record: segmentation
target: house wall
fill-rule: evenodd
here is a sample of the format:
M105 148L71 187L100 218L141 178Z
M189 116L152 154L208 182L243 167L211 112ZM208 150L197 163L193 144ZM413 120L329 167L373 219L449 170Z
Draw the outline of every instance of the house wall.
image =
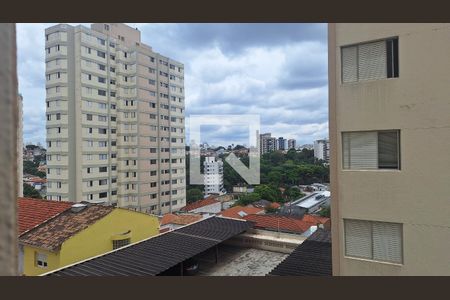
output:
M24 273L27 275L37 275L48 272L85 259L108 252L113 250L112 237L130 231L130 243L134 243L159 234L159 224L158 217L124 209L114 209L111 213L106 216L82 231L76 234L62 244L61 249L55 254L48 251L41 251L49 255L48 268L38 268L35 264L35 252L41 250L29 246L25 246L24 259Z

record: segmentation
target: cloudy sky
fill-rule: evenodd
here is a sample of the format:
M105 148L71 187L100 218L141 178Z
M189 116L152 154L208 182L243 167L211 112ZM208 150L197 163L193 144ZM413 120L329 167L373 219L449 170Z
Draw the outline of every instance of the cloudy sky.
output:
M328 136L327 81L327 33L325 24L130 24L141 31L143 42L152 46L155 51L179 61L185 64L185 89L187 122L189 115L218 114L255 114L261 117L261 132L271 132L273 136L297 139L297 145L310 143L314 140ZM45 142L45 62L44 29L53 24L17 24L17 31L19 90L24 98L24 142ZM248 139L247 129L235 126L204 126L202 130L202 140L214 145L225 145L243 143Z

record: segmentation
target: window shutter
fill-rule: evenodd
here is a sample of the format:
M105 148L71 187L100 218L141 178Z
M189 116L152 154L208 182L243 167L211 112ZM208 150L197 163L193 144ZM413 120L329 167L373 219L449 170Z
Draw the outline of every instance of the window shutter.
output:
M372 258L372 246L371 225L369 221L355 220L344 220L345 232L345 254L348 256L367 258L369 259Z
M399 147L398 131L390 131L386 132L378 132L378 152L379 168L395 169L399 169L399 157L398 153Z
M344 134L349 134L350 144L349 154L350 160L349 165L350 169L378 169L377 142L377 132L352 132Z
M342 82L346 83L349 82L355 82L358 80L357 75L357 69L358 71L357 64L357 46L353 46L349 47L345 47L341 49L342 53Z
M402 225L396 223L372 222L373 238L373 255L375 260L385 261L398 263L402 263Z
M358 45L358 74L359 80L371 80L383 78L387 78L387 62L386 45L386 41L380 41L376 42Z

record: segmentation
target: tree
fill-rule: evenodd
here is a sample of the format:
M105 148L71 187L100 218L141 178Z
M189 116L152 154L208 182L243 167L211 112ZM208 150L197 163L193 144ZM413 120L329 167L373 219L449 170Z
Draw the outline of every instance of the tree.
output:
M285 198L286 196L287 201L292 201L300 198L304 196L304 195L300 190L299 188L295 187L291 187L287 189L286 189L284 193Z
M234 206L241 205L241 206L245 206L261 199L261 195L255 192L254 193L250 193L244 194L239 196L239 199L235 202Z
M271 213L275 213L279 210L271 206L267 206L266 208L265 206L265 213L269 214Z
M187 197L186 199L187 203L191 203L202 199L204 198L203 192L200 189L194 188L187 190Z
M330 218L330 215L331 211L329 206L325 206L327 207L322 207L322 208L319 212L319 214L320 216Z
M42 199L42 197L38 191L32 186L28 184L24 183L23 184L23 193L24 197L35 198Z
M267 200L271 202L281 202L283 201L282 197L281 192L278 187L273 185L267 184L262 184L255 187L255 193L259 194L261 198Z

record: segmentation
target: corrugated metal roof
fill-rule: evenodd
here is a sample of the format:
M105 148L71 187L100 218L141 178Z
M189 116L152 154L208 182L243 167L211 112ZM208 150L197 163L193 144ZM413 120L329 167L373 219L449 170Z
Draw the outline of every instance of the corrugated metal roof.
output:
M331 232L327 230L319 229L301 244L283 261L269 273L269 275L288 276L332 276L331 244Z
M223 218L215 216L178 229L146 240L86 261L46 274L50 276L105 276L128 275L157 275L170 268L234 236L243 232L251 227L251 222Z

